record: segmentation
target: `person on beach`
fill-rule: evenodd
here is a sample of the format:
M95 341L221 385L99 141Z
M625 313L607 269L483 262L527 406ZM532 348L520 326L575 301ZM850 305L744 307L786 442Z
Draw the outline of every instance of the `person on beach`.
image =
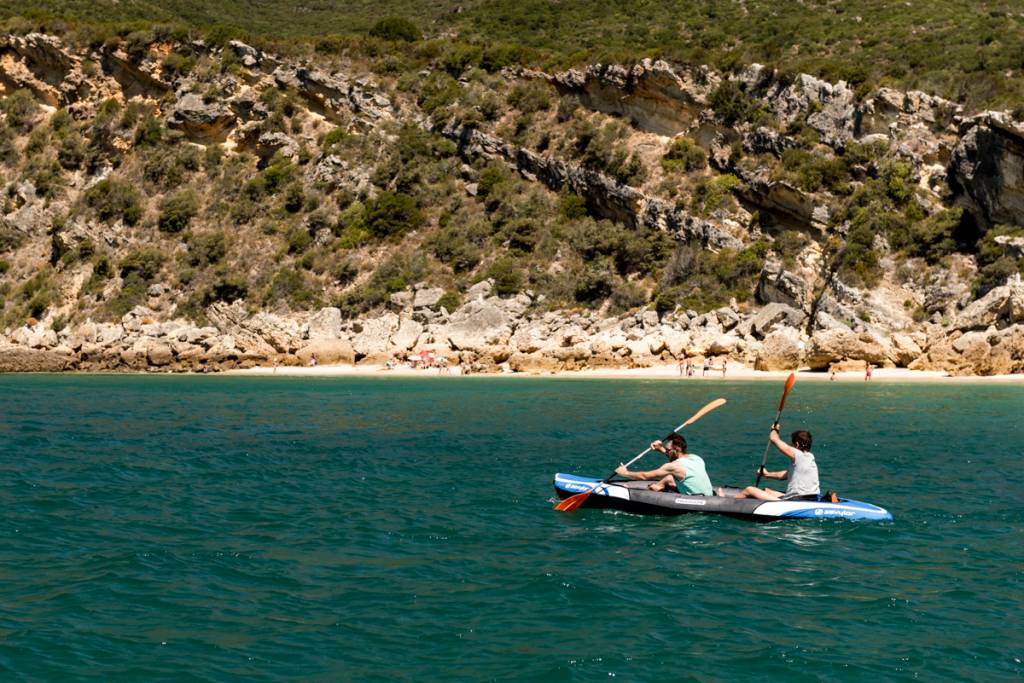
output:
M835 381L836 379L836 371L833 367L830 371L830 381Z
M702 377L705 377L711 368L711 364L709 359L705 357L703 364L702 373Z
M815 495L820 495L820 490L818 470L814 456L810 451L812 443L811 433L802 430L793 432L791 436L792 445L786 443L780 438L777 423L770 431L770 443L791 461L788 469L779 471L767 471L760 467L759 473L763 478L787 481L787 487L784 493L766 487L761 489L750 485L734 497L739 498L755 498L763 500L773 500ZM720 487L716 494L724 495Z
M680 359L678 362L679 377L686 377L686 371L688 367L689 363L688 359Z
M870 381L872 377L872 372L873 368L870 362L866 361L865 364L865 381Z
M722 378L725 378L727 369L727 361L723 360L721 368Z
M656 441L651 444L651 449L656 450L666 455L668 462L657 469L646 471L631 471L622 463L616 470L616 474L629 479L655 481L647 487L654 492L674 491L687 495L700 495L709 496L713 495L713 489L702 458L687 452L687 443L683 435L673 432L667 436L664 442Z

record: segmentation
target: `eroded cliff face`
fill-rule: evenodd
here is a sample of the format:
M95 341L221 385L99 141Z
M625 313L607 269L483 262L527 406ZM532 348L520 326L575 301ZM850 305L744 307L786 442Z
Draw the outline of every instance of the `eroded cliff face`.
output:
M983 231L997 224L1021 225L1024 221L1024 125L1001 113L987 112L963 121L961 125L961 135L952 153L950 183L960 194L959 199L970 212Z
M981 234L995 225L1024 225L1024 128L1005 114L988 112L967 118L958 105L923 93L882 89L859 101L846 83L830 84L803 74L788 83L757 64L732 77L649 59L632 66L598 65L557 74L506 71L504 85L539 81L577 99L584 109L630 122L625 144L648 168L633 181L572 156L565 125L552 121L554 136L566 135L563 145L507 135L508 120L468 121L447 109L424 112L418 99L350 65L291 62L235 41L221 50L201 44L150 46L140 57L117 48L76 51L52 36L29 34L0 41L0 80L5 94L24 89L49 111L62 108L78 119L93 118L106 102L140 102L192 149L232 156L253 155L260 169L282 159L299 169L300 184L372 199L388 186L373 178L368 159L340 155L320 143L332 131L388 141L403 124L438 133L453 141L464 163L449 190L474 198L483 161L497 160L553 191L582 197L590 214L639 230L665 231L679 242L713 253L738 253L761 243L767 251L749 303L737 302L710 310L552 312L533 291L499 295L487 278L443 306L446 289L423 282L391 294L378 308L350 321L334 306L282 313L272 301L205 300L203 325L190 318L170 283L150 281L143 301L117 319L93 322L89 300L115 298L124 276L92 292L96 264L62 264L83 245L100 243L118 255L153 239L124 220L103 221L79 210L89 189L108 177L141 144L136 133L114 132L93 167L76 166L50 195L32 182L6 176L2 226L11 239L9 281L24 283L45 263L58 269L59 302L38 319L8 328L0 345L0 369L215 369L275 362L372 362L425 349L478 369L532 371L602 366L636 366L710 356L777 370L801 366L820 369L852 361L966 373L1024 372L1020 283L1012 278L974 302L969 281L977 267L970 254L955 254L939 267L904 261L880 234L872 245L884 276L874 287L853 287L836 268L851 223L843 206L854 190L824 186L809 191L781 166L786 154L808 149L805 130L813 131L815 148L839 156L855 145L873 148L882 159L907 164L921 215L937 215L957 201ZM707 157L707 166L681 179L657 163L677 135L693 140ZM735 83L762 115L732 122L711 107L712 96L726 82ZM231 60L232 68L202 78L177 71L166 57L175 54ZM271 127L273 93L293 93L302 107L302 124ZM233 268L280 258L256 236L247 236ZM308 219L304 229L317 247L333 243L332 227ZM878 166L866 163L851 170L854 186L873 176ZM720 202L696 204L697 193L715 191ZM1019 237L1006 235L998 243L1013 255ZM800 237L788 253L779 246L790 232ZM383 260L386 242L371 257ZM187 261L191 246L174 257Z

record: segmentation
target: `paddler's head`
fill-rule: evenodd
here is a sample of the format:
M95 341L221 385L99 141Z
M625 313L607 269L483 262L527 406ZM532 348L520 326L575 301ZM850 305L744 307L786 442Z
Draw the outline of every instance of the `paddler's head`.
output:
M674 459L679 457L687 453L687 443L684 437L676 432L672 432L664 439L669 458Z
M799 430L801 431L796 431L791 434L791 442L794 446L802 451L809 451L812 445L812 435L807 431Z

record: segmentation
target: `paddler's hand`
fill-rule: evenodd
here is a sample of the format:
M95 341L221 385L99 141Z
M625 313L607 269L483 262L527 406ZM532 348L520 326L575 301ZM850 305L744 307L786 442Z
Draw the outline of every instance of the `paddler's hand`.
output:
M665 450L661 440L656 440L650 444L650 448L657 451L662 452Z
M616 474L623 477L628 476L629 471L625 465L620 463L620 465L615 471Z
M755 473L756 476L761 477L766 477L767 473L765 467L761 466Z

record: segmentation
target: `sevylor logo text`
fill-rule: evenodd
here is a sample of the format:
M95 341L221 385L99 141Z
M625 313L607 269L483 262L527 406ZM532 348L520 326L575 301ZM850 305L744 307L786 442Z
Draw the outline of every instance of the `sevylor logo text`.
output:
M816 508L813 513L817 516L844 516L849 517L854 515L854 512L847 510L831 508Z

